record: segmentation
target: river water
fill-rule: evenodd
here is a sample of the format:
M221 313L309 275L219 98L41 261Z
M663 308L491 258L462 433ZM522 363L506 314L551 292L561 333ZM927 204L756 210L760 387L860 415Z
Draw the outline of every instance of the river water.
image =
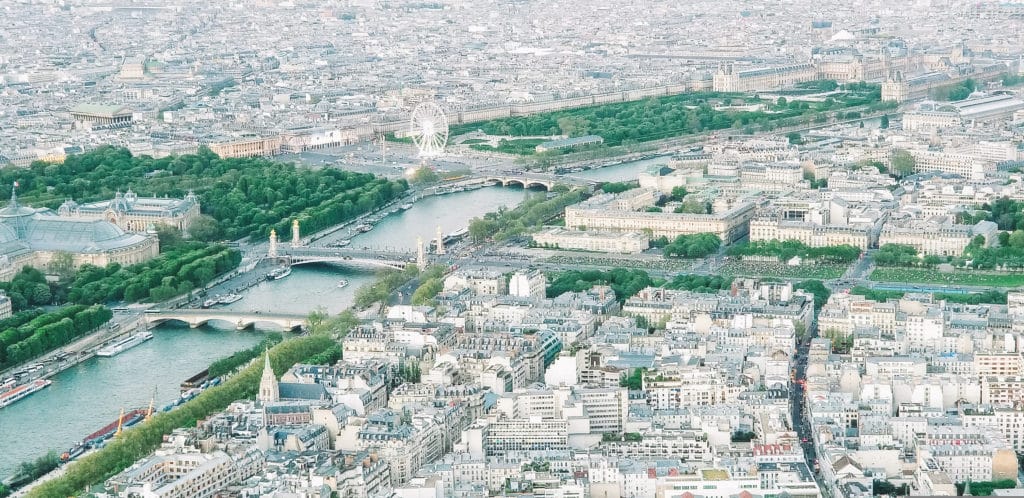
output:
M148 406L154 391L157 409L178 397L180 383L203 369L212 361L258 343L264 334L252 331L243 332L206 328L190 329L186 326L166 325L154 330L154 338L111 359L95 357L52 377L53 385L0 411L0 476L9 476L19 462L40 456L53 449L59 454L87 435L116 420L121 408L130 409Z
M54 377L52 386L0 411L0 479L11 474L18 463L38 457L51 450L60 453L87 435L115 420L120 410L146 406L154 392L157 406L163 406L179 395L179 384L217 359L258 343L264 335L258 331L239 331L206 327L195 329L168 324L155 329L153 339L113 358L93 358ZM409 210L392 214L379 221L371 232L359 234L344 230L325 238L318 244L349 238L353 246L415 250L417 236L427 243L434 237L439 226L444 234L466 227L471 219L505 206L512 209L528 195L522 189L489 187L475 190L421 199ZM285 279L263 282L245 292L242 299L225 308L240 311L254 310L303 314L322 306L333 315L352 305L356 289L374 279L373 271L329 265L300 265ZM663 157L581 172L574 175L601 181L629 181L652 165L667 162ZM341 280L347 280L347 286L338 287Z

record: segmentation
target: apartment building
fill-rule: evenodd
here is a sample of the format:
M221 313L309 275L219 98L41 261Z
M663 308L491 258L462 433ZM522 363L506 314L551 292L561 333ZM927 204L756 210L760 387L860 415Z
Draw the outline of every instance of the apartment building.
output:
M899 218L889 220L883 225L879 238L879 245L892 244L908 245L915 248L920 254L942 256L960 256L975 237L982 236L986 241L986 246L993 242L998 232L997 224L989 221L982 221L974 225L955 224L951 217L933 217L928 219Z
M595 230L572 230L559 227L550 227L531 235L533 242L540 247L624 254L634 254L639 253L649 248L649 238L643 232L607 232Z

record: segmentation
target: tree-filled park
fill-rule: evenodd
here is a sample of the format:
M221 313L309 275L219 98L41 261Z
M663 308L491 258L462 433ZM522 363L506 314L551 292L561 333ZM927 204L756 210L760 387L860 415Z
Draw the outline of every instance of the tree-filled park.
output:
M292 219L299 219L305 233L309 233L352 219L398 197L409 187L404 180L392 181L371 175L328 168L313 170L263 158L221 158L204 147L196 154L158 158L132 155L127 149L104 146L86 153L68 156L63 163L34 162L28 169L0 169L0 181L8 185L18 181L19 200L24 204L55 209L66 199L88 202L112 198L116 192L130 188L140 196L183 197L190 189L199 196L202 212L212 217L214 224L205 226L201 237L207 240L237 239L249 236L260 239L267 237L272 227L283 233L288 231Z
M849 118L848 109L866 107L870 111L892 107L892 103L882 103L879 84L854 83L839 87L840 91L820 101L789 99L765 100L753 95L717 92L695 92L617 103L503 118L477 123L469 123L452 127L452 136L480 130L489 135L520 137L564 135L574 137L597 135L603 137L605 146L616 146L727 129L735 129L750 133L818 122L826 122L830 117ZM515 149L509 144L507 153L533 154L532 146Z

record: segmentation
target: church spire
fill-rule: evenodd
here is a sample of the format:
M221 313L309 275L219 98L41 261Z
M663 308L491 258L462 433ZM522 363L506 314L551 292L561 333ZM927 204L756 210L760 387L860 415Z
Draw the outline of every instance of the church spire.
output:
M10 207L14 208L18 208L17 200L16 189L19 185L18 181L14 181L12 187L12 191L10 201Z
M279 386L271 365L268 350L265 354L265 362L259 389L257 400L264 403L271 402L275 402L279 401Z

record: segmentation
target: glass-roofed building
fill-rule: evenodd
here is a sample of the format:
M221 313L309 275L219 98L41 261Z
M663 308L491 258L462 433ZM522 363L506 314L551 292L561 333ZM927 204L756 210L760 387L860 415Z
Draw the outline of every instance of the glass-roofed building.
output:
M20 205L17 200L16 193L12 191L11 199L7 206L0 210L0 281L9 281L24 266L28 265L47 272L51 262L60 254L70 254L75 268L87 263L102 267L115 262L126 265L142 262L159 255L159 245L156 235L128 233L113 223L100 219L90 220L61 217L49 209L37 209Z

